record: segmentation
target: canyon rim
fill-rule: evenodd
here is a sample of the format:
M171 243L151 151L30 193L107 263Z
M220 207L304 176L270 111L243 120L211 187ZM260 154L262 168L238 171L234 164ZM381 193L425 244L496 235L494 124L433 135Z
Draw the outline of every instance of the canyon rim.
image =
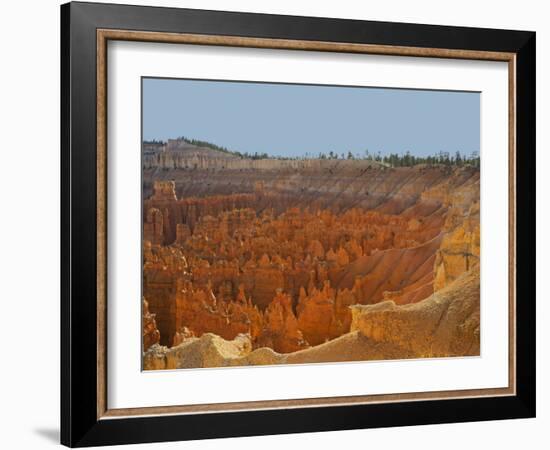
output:
M142 299L142 360L143 370L151 370L469 356L480 355L480 208L479 93L245 82L143 78L142 83Z

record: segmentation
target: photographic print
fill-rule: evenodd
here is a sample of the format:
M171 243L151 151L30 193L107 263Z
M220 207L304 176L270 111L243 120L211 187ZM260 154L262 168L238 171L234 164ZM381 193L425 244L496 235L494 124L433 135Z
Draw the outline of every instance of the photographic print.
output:
M536 53L536 33L526 31L416 24L77 2L61 6L61 221L61 318L61 443L74 447L343 430L536 417L535 279Z
M158 78L143 78L142 83L142 243L142 292L143 370L152 370L472 356L480 356L480 93L476 92L369 87Z

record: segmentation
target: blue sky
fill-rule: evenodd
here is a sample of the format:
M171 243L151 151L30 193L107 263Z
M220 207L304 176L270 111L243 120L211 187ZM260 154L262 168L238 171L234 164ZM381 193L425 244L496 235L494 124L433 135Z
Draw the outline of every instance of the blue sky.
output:
M208 141L240 152L259 153L294 157L328 152L364 154L366 148L371 153L402 153L409 151L416 156L427 156L441 151L453 153L457 151L468 155L480 149L480 93L440 91L262 83L143 78L143 139L148 140L164 140L181 136Z

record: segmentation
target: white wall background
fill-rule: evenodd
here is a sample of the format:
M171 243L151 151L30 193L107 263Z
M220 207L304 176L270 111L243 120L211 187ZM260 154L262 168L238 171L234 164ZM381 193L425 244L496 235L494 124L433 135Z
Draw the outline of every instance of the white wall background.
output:
M0 42L2 54L0 73L0 105L1 143L0 192L3 212L0 219L0 303L0 339L2 355L0 362L0 447L12 449L24 448L39 449L56 445L58 441L59 405L59 68L59 0L28 0L24 2L4 2L0 22ZM433 0L388 0L384 2L269 0L261 2L250 0L133 1L128 3L199 8L375 20L533 30L537 32L537 185L538 189L537 208L537 246L537 278L544 281L550 268L546 255L550 250L549 233L550 221L545 194L550 191L550 178L543 170L550 165L548 128L550 89L544 81L549 79L550 31L545 3L535 0L488 2L465 0L450 3ZM538 331L538 415L537 419L294 435L133 446L128 448L163 448L214 449L223 446L228 449L333 448L344 447L447 449L482 448L515 449L524 447L547 448L550 419L549 357L550 327L545 326L549 311L547 290L537 285Z

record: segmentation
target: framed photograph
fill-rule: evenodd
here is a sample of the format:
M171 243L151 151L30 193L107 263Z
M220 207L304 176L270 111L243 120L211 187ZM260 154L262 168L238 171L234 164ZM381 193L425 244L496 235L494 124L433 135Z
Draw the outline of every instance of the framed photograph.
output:
M62 358L61 441L69 447L535 417L535 32L85 3L69 3L61 7Z

